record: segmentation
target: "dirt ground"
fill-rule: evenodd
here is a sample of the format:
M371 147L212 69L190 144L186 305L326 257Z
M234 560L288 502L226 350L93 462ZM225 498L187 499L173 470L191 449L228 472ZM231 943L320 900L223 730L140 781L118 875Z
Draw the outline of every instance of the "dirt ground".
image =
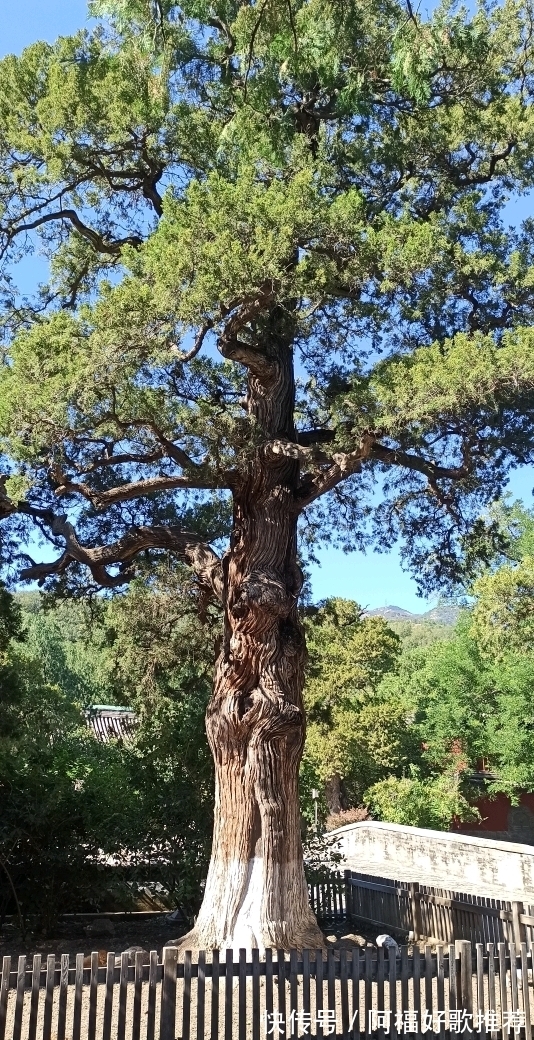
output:
M87 930L90 923L87 919L59 923L53 934L45 938L38 936L26 936L24 940L15 925L4 925L0 930L0 957L10 955L13 959L23 954L30 957L37 953L41 953L43 961L49 954L75 954L81 952L89 953L95 950L110 950L118 954L134 945L148 951L156 949L160 955L163 946L171 939L187 932L187 927L168 921L166 914L157 917L140 919L133 916L118 920L112 915L102 915L101 919L110 923L111 927L107 927L100 933L97 928L93 935Z
M130 947L140 947L145 951L157 950L160 959L163 946L186 932L188 928L166 920L166 915L155 918L113 920L113 915L109 915L104 919L111 922L113 931L107 928L103 933L87 934L87 921L61 923L51 937L43 938L36 936L27 936L24 941L14 925L5 925L0 931L0 958L7 955L12 957L12 965L21 954L30 958L37 953L41 953L43 963L48 954L68 954L72 956L80 952L88 954L94 950L114 952L118 955ZM355 946L375 945L376 933L365 931L353 932L350 924L333 929L325 929L326 943L328 947L351 949Z

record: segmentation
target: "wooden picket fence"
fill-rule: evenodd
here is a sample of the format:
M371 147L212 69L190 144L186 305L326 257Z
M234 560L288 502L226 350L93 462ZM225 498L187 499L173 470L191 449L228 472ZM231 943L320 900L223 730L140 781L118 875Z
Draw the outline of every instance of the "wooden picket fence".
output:
M532 953L523 942L519 953L512 944L476 944L463 941L449 947L401 948L399 952L367 947L363 949L290 952L267 950L263 959L255 949L248 960L246 951L218 953L185 954L181 961L175 948L165 948L162 963L154 950L147 960L141 950L130 965L128 952L117 959L109 952L105 966L99 966L99 953L93 953L86 968L83 955L56 957L50 954L44 966L37 954L30 966L26 957L20 957L16 969L8 956L3 961L0 989L0 1040L191 1040L259 1040L262 1036L291 1037L333 1037L341 1040L394 1040L406 1034L421 1040L429 1035L442 1040L464 1032L485 1040L532 1040Z
M407 936L411 933L414 938L427 937L447 944L459 939L484 943L514 942L518 948L524 941L530 951L534 943L534 907L526 906L522 902L495 899L445 890L431 886L382 878L348 870L343 873L334 873L326 880L317 885L310 885L310 902L323 926L349 921L369 925L376 930Z

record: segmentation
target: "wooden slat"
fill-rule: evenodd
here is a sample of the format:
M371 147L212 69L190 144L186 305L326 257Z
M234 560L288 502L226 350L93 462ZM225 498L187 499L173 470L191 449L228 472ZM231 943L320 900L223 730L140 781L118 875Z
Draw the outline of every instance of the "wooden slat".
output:
M303 972L302 993L302 1009L305 1016L310 1016L309 1021L311 1021L311 998L310 975L310 950L303 950L302 955Z
M24 1003L24 995L26 975L26 957L22 955L18 957L17 979L16 996L13 1034L13 1040L21 1040L22 1022Z
M340 892L339 875L337 875L336 880L333 891L334 899L334 917L336 921L341 919L341 899Z
M519 1011L517 976L517 963L515 943L510 941L509 945L510 961L511 995L511 1009L512 1013Z
M198 956L198 975L197 998L197 1023L196 1027L197 1033L197 1040L203 1040L204 1036L205 1022L205 1001L206 951L199 951Z
M408 947L404 945L401 949L401 1009L403 1011L409 1007L408 998L409 961L408 958Z
M132 1040L140 1040L141 1022L142 993L143 975L143 950L137 950L135 956L134 987L133 1015L132 1022Z
M315 972L316 984L316 997L315 1001L317 1026L316 1029L317 1037L322 1039L323 1035L323 1031L321 1023L323 1011L323 954L322 950L316 950Z
M247 1040L247 1022L246 999L246 968L247 964L246 949L240 948L239 953L239 969L238 992L238 1034L239 1040Z
M127 1005L128 972L129 964L129 956L127 952L122 952L121 956L120 969L119 994L118 1019L117 1034L117 1040L125 1040Z
M233 1018L233 950L226 949L226 956L225 999L225 1040L232 1040Z
M219 950L212 951L212 985L211 1008L211 1036L218 1038L219 1032L219 988L220 966L220 959Z
M182 1040L190 1040L191 999L192 954L192 951L185 951L184 956L183 996L182 1013Z
M389 1006L391 1014L390 1033L392 1040L396 1040L397 1036L397 1026L396 1022L397 1010L397 960L395 950L390 948L388 951L388 973L389 995Z
M113 1007L114 984L115 966L115 952L107 952L106 975L106 982L104 1010L102 1040L111 1040L112 1017Z
M484 948L482 943L476 943L476 974L477 980L476 984L477 990L477 1025L481 1040L486 1040L485 1009L484 984L484 965L483 961L484 955Z
M286 1003L285 980L285 950L277 949L277 985L278 1007L278 1012L281 1017L279 1021L278 1031L278 1035L284 1037L287 1035L286 1022Z
M361 965L359 948L353 948L352 953L352 1040L359 1040L361 1028L360 1015L360 965Z
M428 943L425 947L425 1010L427 1023L432 1020L433 1008L432 983L433 971L432 951L431 947Z
M522 979L523 1001L523 1007L525 1018L525 1040L532 1040L532 1033L528 979L528 960L527 947L524 941L521 945L521 963Z
M41 968L41 954L35 954L33 958L30 1013L28 1032L28 1040L36 1040L39 999L40 980Z
M297 1035L298 994L297 958L297 951L293 949L290 953L290 1019L291 1027L289 1031L290 1036Z
M73 1017L73 1040L81 1040L81 1022L83 991L83 974L84 954L79 952L76 956L75 985Z
M175 1040L176 1001L177 951L176 947L165 947L163 953L163 973L161 993L160 1024L160 1040Z
M487 946L488 956L488 1010L493 1017L496 1016L496 988L495 965L495 958L494 943L490 942ZM497 1040L497 1031L494 1027L490 1032L491 1040Z
M461 975L461 1008L466 1012L468 1016L472 1016L473 1012L472 962L471 942L464 940L459 943L460 951Z
M385 1008L385 990L384 986L385 978L385 963L384 948L380 947L377 952L377 1012L383 1012ZM378 1034L379 1040L384 1040L384 1027L381 1023L378 1028Z
M499 982L501 1013L501 1030L503 1036L504 1034L504 1016L508 1009L507 993L506 974L506 944L502 942L498 944L499 968Z
M366 1038L370 1037L372 1033L372 1020L371 1018L373 1006L372 993L372 959L371 948L367 946L365 949L364 974L364 1015L365 1019L364 1028Z
M43 1028L43 1040L51 1040L52 1015L53 1011L54 984L55 978L55 954L50 954L47 958L46 987L45 998Z
M455 948L455 944L449 944L449 1010L457 1010L458 1006L457 983Z
M97 1004L98 968L98 952L94 950L91 954L90 977L89 1004L89 1013L88 1040L95 1040L96 1032Z
M57 1040L65 1040L68 986L69 974L69 954L62 954L60 964L60 984L59 989L58 1012Z
M331 1028L332 1012L335 1021L336 1004L335 967L335 957L333 949L329 949L327 955L327 1005L329 1013L326 1020L328 1021L328 1028Z
M421 996L420 973L420 951L418 946L414 945L412 952L413 968L413 1007L416 1018L417 1027L416 1034L419 1038L421 1035Z
M252 1040L260 1040L260 975L259 952L257 948L252 950Z
M343 1040L348 1040L349 1034L349 1011L348 988L347 952L344 948L340 948L340 992L341 1014L341 1023Z
M4 955L2 963L2 978L0 986L0 1040L5 1040L8 998L9 993L10 979L11 957Z
M445 1023L444 1019L445 1007L444 965L444 952L442 944L436 947L436 965L437 987L437 1011L442 1013L439 1017L439 1034L440 1040L445 1040Z
M147 1021L147 1040L155 1040L156 1002L156 995L158 971L158 956L157 951L153 950L150 953L149 975L148 998Z
M266 1021L266 1034L272 1026L273 1020L273 976L272 949L268 948L265 952L265 999Z

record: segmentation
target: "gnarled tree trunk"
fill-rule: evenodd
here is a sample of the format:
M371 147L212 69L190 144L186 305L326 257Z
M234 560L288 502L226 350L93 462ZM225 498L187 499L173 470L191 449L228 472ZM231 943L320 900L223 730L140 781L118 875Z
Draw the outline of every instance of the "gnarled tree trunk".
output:
M189 948L318 947L324 941L310 907L303 866L298 795L298 771L306 732L302 696L305 656L304 636L296 608L303 579L296 558L297 510L295 500L299 462L270 452L264 442L248 466L247 476L236 481L234 492L234 524L230 548L224 560L225 624L223 644L216 667L215 690L207 711L207 732L215 764L216 785L213 848L203 903L195 927L180 945ZM276 341L270 358L249 375L249 407L266 437L293 437L294 388L291 349Z

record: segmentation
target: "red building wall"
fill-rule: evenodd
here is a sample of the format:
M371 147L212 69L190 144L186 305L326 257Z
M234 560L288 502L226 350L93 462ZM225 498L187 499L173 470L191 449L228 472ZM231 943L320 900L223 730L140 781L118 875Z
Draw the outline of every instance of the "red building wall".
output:
M492 798L482 794L475 803L481 815L481 820L465 822L454 821L451 830L459 832L482 836L491 836L495 839L505 840L534 845L534 793L523 792L520 796L518 804L512 805L510 798L506 795L501 793Z

